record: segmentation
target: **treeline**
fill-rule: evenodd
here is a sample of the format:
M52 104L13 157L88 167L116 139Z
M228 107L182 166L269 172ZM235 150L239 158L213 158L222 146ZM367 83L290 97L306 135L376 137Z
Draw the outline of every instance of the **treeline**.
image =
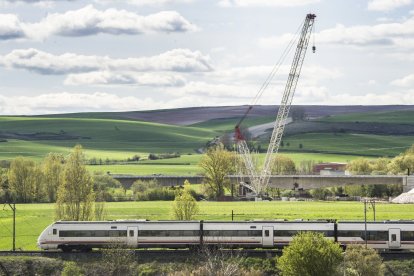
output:
M141 160L145 160L145 158L143 159L140 155L136 154L131 157L129 157L125 159L114 159L104 158L106 159L98 158L94 157L87 160L84 162L88 165L109 165L120 164L131 163L135 163ZM148 157L146 158L149 160L157 160L164 159L177 158L181 156L179 152L174 152L172 153L162 153L158 154L154 153L149 153Z
M80 185L79 181L80 174L72 172L73 166L77 166L77 172L82 170L86 176L90 179L94 195L94 200L99 201L112 201L114 197L114 190L122 187L119 181L115 180L111 176L101 173L89 174L84 166L83 157L79 160L79 164L70 163L70 158L74 153L66 157L61 154L53 153L49 153L40 163L23 157L18 157L14 159L8 164L8 168L0 168L0 202L31 203L52 203L57 201L59 187L64 187L66 183L74 181L76 185ZM83 156L82 152L78 153Z
M409 149L392 159L383 157L375 160L369 160L365 158L361 158L351 161L347 166L347 170L351 173L355 175L395 175L413 173L414 171L414 144Z

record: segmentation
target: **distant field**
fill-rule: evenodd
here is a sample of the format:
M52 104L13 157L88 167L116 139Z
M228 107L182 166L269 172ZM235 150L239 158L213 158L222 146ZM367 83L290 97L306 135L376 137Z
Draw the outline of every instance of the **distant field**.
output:
M331 116L320 119L320 121L333 122L365 122L388 123L409 124L414 125L414 111L393 111L391 112L379 112L357 113Z
M200 212L196 219L211 220L231 220L231 210L235 212L235 220L270 219L318 219L363 220L363 204L358 202L285 202L275 201L273 202L199 202ZM36 249L36 241L38 236L45 227L53 222L54 213L53 204L20 204L16 206L17 211L16 226L17 231L16 244L17 248L28 250ZM153 202L131 202L107 203L107 219L137 219L144 218L154 220L172 219L171 202L155 201ZM401 205L376 203L376 210L377 220L398 219L413 219L414 204ZM6 207L0 214L0 250L10 250L12 243L12 212ZM373 216L372 211L368 211L368 220L372 220Z
M148 175L154 174L175 175L194 175L203 173L198 164L203 155L183 155L179 158L175 158L159 160L152 160L141 161L136 164L116 165L105 165L87 166L89 171L94 172L110 172L114 174L125 174ZM360 157L360 156L329 154L307 153L290 153L282 152L282 154L290 157L297 165L304 160L314 160L317 162L347 162ZM264 160L265 153L258 155L259 160Z
M87 149L86 154L88 158L94 157L103 159L108 158L125 159L139 153L157 153L170 152L193 153L208 141L217 136L216 132L206 129L168 125L135 121L99 119L57 118L11 117L0 117L0 128L2 133L17 133L21 134L34 133L53 133L56 139L42 140L26 140L6 139L10 142L0 142L0 159L9 159L19 155L35 158L40 158L49 152L58 152L67 153L75 144L81 144ZM61 133L78 137L80 139L66 140L59 140Z
M360 134L345 134L339 133L335 134L323 133L309 133L290 136L283 139L285 147L280 148L285 151L292 151L297 150L314 151L322 153L348 154L352 155L381 156L395 156L409 148L414 142L414 136L390 136L382 135ZM302 144L302 149L298 146ZM286 146L288 142L290 145Z

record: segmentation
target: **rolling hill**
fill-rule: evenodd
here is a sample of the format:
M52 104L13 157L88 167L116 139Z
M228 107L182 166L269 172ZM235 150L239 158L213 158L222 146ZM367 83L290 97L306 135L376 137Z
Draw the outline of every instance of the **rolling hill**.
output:
M111 159L125 159L137 154L144 157L151 153L178 152L182 154L195 154L209 141L225 133L232 133L234 126L246 110L246 106L235 106L233 107L206 107L148 111L104 113L84 113L30 116L0 116L0 159L11 159L19 155L40 159L49 152L67 153L75 144L83 144L88 158ZM414 143L414 106L294 106L304 112L306 120L297 120L287 125L285 131L284 146L280 149L285 152L373 156L395 156ZM244 127L262 127L265 133L255 138L254 144L260 144L262 149L266 148L271 130L269 123L274 121L277 106L256 106L243 124Z

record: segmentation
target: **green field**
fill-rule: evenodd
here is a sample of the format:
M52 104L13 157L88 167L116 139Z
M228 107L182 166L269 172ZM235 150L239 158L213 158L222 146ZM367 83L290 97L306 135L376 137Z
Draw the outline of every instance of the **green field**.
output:
M270 219L321 219L319 218L346 220L364 220L363 204L359 202L285 202L275 201L273 202L199 202L200 212L196 219L211 220L231 220L231 212L234 211L235 220ZM36 249L36 241L38 236L45 227L53 222L54 210L53 204L16 204L17 211L16 226L17 231L16 240L16 247L27 250ZM156 201L152 202L131 202L107 203L107 219L136 219L165 220L172 219L172 202ZM414 219L414 204L401 205L383 203L385 204L376 203L376 210L377 220L398 219ZM0 214L0 250L10 250L12 243L12 213L7 206ZM373 215L369 209L368 219L372 221Z
M235 126L238 122L240 120L240 116L236 118L230 118L214 119L199 123L191 125L191 126L196 127L207 129L211 129L217 131L226 132L230 132L234 131ZM262 117L247 117L243 122L243 127L249 127L267 123L272 122L276 119L272 116L272 117L268 116L264 116Z
M331 116L320 119L320 121L331 122L364 122L387 123L409 124L414 125L414 111L394 111L392 112L379 112L357 113Z
M200 174L203 172L198 165L202 155L197 154L193 155L183 155L179 158L175 158L159 160L150 160L140 161L136 164L114 165L93 165L87 166L88 170L92 172L110 172L113 174L124 174L147 175L155 174L174 175L195 175ZM291 153L283 152L282 154L289 156L298 166L302 160L314 160L317 162L340 162L345 163L361 156L330 154L308 153ZM258 154L258 159L262 161L264 160L265 154Z
M136 121L101 119L55 118L23 117L0 117L0 128L2 132L25 134L30 133L47 133L55 135L57 139L38 140L19 140L13 139L0 143L0 159L10 159L19 155L30 157L37 159L41 158L49 152L56 152L67 153L75 144L81 144L87 149L86 154L88 158L117 159L125 159L136 154L161 153L170 152L193 153L208 141L217 136L216 132L206 129L191 127L184 127ZM77 137L79 139L59 140L60 133Z
M414 136L393 136L364 134L347 134L338 133L334 134L326 133L309 133L305 134L295 135L284 138L284 147L281 148L282 151L292 151L296 150L313 151L323 153L327 153L371 156L395 156L409 148L414 143ZM299 149L299 144L302 144L303 148ZM290 145L286 146L288 142Z

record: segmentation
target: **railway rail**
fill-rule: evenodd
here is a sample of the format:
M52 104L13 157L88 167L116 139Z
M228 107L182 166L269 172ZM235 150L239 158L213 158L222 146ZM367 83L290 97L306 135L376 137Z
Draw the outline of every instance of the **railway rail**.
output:
M24 256L43 257L67 259L100 258L102 254L102 250L94 250L90 252L72 252L50 251L0 251L0 256ZM175 257L187 258L195 256L195 250L183 249L136 249L129 251L133 252L138 259L152 259L156 257L161 259ZM229 256L256 257L268 258L282 255L282 250L278 249L224 249L220 249L224 256L228 255ZM384 260L409 260L414 259L414 251L379 251L379 253ZM199 250L199 254L203 254Z

